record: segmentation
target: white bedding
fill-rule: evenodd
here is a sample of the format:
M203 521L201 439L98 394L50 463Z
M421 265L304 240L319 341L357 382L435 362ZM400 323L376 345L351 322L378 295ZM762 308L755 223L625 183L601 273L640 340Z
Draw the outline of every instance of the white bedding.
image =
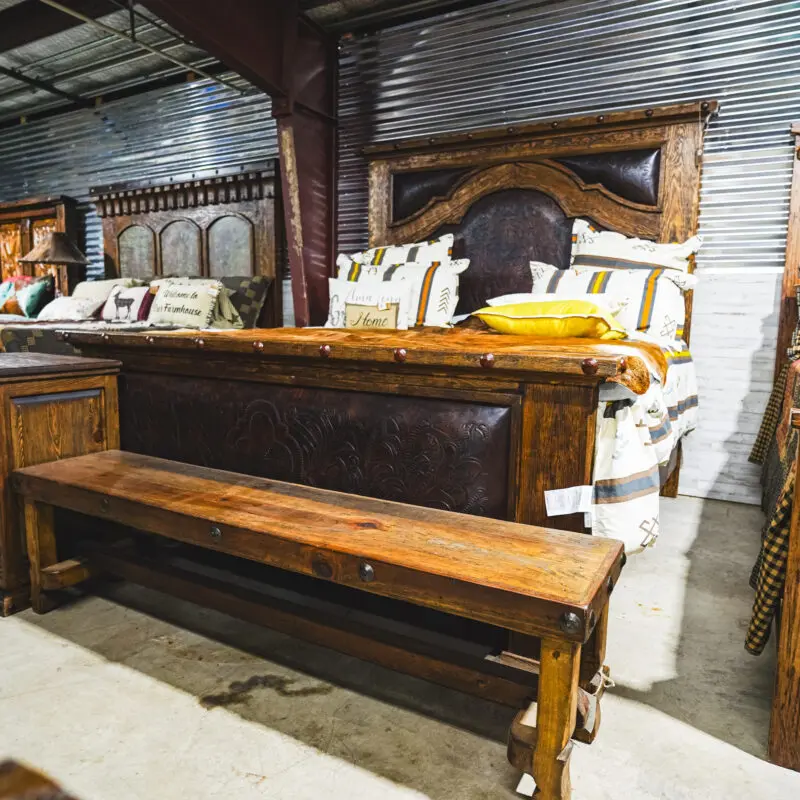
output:
M625 398L601 396L598 417L593 482L594 500L590 517L593 534L623 541L627 553L636 552L654 543L659 533L659 466L667 463L674 448L682 437L695 429L697 413L697 389L695 369L686 343L658 341L668 360L667 378L663 386L657 375L651 375L651 386L644 395ZM640 333L635 337L649 341L654 340Z

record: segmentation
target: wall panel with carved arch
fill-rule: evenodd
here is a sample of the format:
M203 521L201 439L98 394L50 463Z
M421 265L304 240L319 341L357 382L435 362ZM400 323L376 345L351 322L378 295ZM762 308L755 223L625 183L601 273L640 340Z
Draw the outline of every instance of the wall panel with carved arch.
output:
M282 215L275 161L246 166L235 172L223 173L218 170L178 177L165 184L149 181L100 187L91 189L103 226L106 272L108 277L133 277L144 279L164 275L223 277L263 275L274 280L258 323L260 327L280 326L282 322L281 262L284 251ZM152 246L146 242L142 230L150 231Z

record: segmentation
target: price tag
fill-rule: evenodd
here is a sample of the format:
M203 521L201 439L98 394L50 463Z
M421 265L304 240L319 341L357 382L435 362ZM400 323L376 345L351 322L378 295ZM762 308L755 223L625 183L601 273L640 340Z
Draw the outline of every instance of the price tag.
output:
M592 508L593 492L593 486L576 486L563 489L544 491L547 516L556 516L575 513L590 513Z

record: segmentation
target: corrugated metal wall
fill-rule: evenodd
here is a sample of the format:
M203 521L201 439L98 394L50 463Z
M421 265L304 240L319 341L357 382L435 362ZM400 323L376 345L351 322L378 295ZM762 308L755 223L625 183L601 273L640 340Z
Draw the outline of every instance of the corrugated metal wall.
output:
M697 265L702 280L696 294L692 343L701 384L702 426L689 440L681 487L683 493L758 502L757 471L746 459L770 389L776 330L776 301L784 250L792 153L789 124L800 112L800 3L769 0L613 0L548 2L503 0L343 42L341 59L341 149L339 227L341 249L358 249L367 239L366 171L360 149L368 141L704 98L718 98L724 107L707 136L700 228L707 242ZM217 86L199 82L0 132L0 201L27 195L65 193L80 199L86 218L86 247L95 275L103 268L100 224L88 201L88 186L237 164L274 156L277 150L269 100L260 94L243 97Z
M203 169L228 168L277 155L277 141L270 99L259 92L242 96L227 87L204 81L148 93L91 110L84 110L0 131L0 201L11 201L27 196L65 194L80 200L81 217L85 222L85 245L92 278L103 274L102 226L89 199L89 186L140 179L161 178ZM241 79L230 73L226 76L246 86Z
M719 99L723 109L707 135L701 210L701 231L706 241L697 264L701 282L695 297L692 342L700 382L702 425L688 440L681 482L682 493L759 503L758 470L746 461L771 385L777 323L776 302L785 246L792 153L789 124L800 115L800 3L769 0L612 0L553 2L502 0L344 42L341 58L341 144L339 229L341 249L357 249L366 242L367 222L366 170L359 149L369 141L700 99Z

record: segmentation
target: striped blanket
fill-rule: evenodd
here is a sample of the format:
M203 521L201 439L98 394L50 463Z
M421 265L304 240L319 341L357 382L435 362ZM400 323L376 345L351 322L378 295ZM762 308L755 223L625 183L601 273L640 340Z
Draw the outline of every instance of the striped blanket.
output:
M660 469L666 466L679 440L695 428L698 405L696 375L690 352L684 342L667 343L662 341L661 346L668 364L666 379L662 382L654 372L651 376L651 385L645 395L604 399L602 393L598 417L593 481L594 493L591 520L593 534L623 541L627 552L637 552L654 543L660 530L659 511Z

